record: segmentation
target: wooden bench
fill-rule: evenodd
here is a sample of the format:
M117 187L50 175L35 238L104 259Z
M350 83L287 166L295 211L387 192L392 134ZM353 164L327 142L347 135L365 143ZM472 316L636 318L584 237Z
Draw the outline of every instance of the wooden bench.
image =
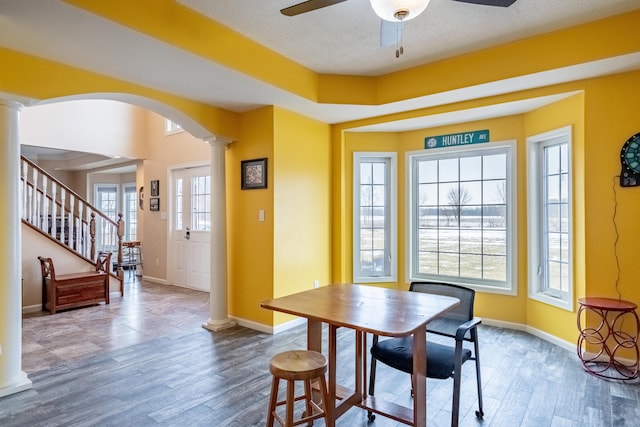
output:
M50 314L54 314L59 310L86 306L102 303L109 304L109 271L111 252L99 252L97 257L95 271L91 271L65 274L56 274L52 258L38 257L41 264L43 282L42 287L42 307L43 311L49 310Z

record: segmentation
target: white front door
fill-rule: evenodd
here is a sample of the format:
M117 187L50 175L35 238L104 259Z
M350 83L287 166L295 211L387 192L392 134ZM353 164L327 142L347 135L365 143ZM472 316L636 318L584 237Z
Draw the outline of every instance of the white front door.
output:
M211 198L210 167L206 166L193 168L179 169L172 171L171 187L172 202L170 224L170 278L173 284L206 291L210 291L210 272Z

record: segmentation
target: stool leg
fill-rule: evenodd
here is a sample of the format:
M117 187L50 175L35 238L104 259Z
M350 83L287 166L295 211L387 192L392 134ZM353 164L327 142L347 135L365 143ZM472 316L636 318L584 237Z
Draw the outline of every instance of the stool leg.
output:
M274 412L276 408L277 399L278 395L279 382L279 378L274 376L272 380L272 383L268 414L266 427L274 427Z
M329 399L328 386L327 388L326 380L323 374L320 378L320 383L322 398L322 404L323 414L325 419L325 423L327 426L334 425L329 423L329 418L333 416L333 406L329 406L335 404L335 402L330 402Z
M294 420L294 416L295 390L295 380L287 380L287 386L286 409L286 427L293 427Z
M313 407L311 404L312 398L312 394L311 381L309 380L305 380L304 383L304 387L305 399L306 409L305 416L310 416L314 415ZM309 421L307 425L309 426L313 425L313 421Z

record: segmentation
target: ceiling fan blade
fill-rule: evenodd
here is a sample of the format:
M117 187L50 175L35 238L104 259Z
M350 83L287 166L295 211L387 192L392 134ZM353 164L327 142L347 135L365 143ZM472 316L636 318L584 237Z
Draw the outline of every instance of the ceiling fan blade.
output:
M456 1L470 3L482 5L492 6L507 7L513 4L517 0L453 0Z
M284 15L289 16L293 16L301 14L336 4L347 0L310 0L285 8L281 9L280 12Z
M399 32L403 30L404 22L400 21L396 22L381 20L380 33L380 47L386 47L397 46L399 38Z

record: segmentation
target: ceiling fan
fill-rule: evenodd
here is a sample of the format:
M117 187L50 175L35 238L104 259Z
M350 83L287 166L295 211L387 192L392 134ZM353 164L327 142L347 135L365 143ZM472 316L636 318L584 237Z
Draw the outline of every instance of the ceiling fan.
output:
M380 46L385 47L396 45L396 57L399 57L403 52L402 40L405 21L409 20L419 15L427 6L430 0L416 1L403 1L407 6L403 7L402 2L394 1L389 1L371 0L371 4L375 12L381 19ZM283 15L290 16L294 16L309 12L346 1L347 0L308 0L279 10ZM516 0L452 0L462 2L490 6L508 7L513 4ZM410 8L416 9L410 13Z
M309 12L339 3L343 2L348 0L309 0L281 9L280 12L284 15L289 16L293 16ZM477 4L491 6L507 7L513 4L517 0L452 0L456 1Z

